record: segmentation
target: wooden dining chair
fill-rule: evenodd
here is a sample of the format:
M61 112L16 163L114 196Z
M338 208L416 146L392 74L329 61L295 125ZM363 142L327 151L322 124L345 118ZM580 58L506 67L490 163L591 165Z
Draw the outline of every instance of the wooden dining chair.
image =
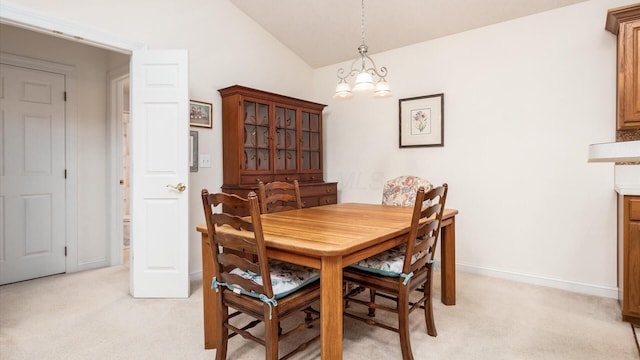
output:
M427 191L421 187L417 190L410 222L410 229L406 243L363 260L344 269L342 278L348 283L353 284L357 287L345 294L345 301L366 306L369 310L367 315L354 311L354 307L345 308L345 316L376 326L399 333L403 360L413 359L410 340L409 323L409 314L419 307L424 307L427 332L430 336L438 336L433 315L431 294L433 278L433 264L439 231L448 189L447 183ZM397 313L398 318L397 327L373 319L376 309ZM410 299L411 293L422 286L421 298L413 303ZM369 301L363 300L361 296L357 296L363 288L369 290ZM395 303L394 307L377 302L377 297L388 299Z
M319 322L319 312L310 306L320 298L319 277L318 270L274 260L267 257L257 196L254 192L250 192L247 200L235 195L223 193L211 194L204 188L201 194L208 234L208 240L213 260L213 279L211 287L214 291L217 340L216 360L226 359L228 339L238 334L247 339L255 341L265 346L267 360L276 360L279 355L278 346L279 340L289 337L299 330L304 330ZM224 213L214 213L213 208L221 204L233 208L248 208L250 216L244 218ZM285 331L280 327L280 321L301 311L306 312L306 317L300 323ZM319 333L281 358L288 358L306 347L320 337ZM257 331L248 331L260 323L264 323L264 336L258 338ZM236 230L224 233L215 232L221 227L229 227ZM235 317L243 313L254 319L246 324L245 317ZM254 255L258 257L256 262L249 261ZM229 315L229 308L235 309L233 313Z
M263 214L302 208L302 204L298 180L294 180L293 183L276 181L265 184L261 180L258 185L260 208Z

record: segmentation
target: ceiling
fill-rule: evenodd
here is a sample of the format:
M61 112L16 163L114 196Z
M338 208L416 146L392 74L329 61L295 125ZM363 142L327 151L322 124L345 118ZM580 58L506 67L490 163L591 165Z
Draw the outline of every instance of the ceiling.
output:
M373 54L493 24L581 2L586 0L366 0L365 5L365 42L369 49L369 54ZM361 42L361 22L362 12L360 0L229 0L236 6L311 66L315 68L355 59L357 55L357 49Z

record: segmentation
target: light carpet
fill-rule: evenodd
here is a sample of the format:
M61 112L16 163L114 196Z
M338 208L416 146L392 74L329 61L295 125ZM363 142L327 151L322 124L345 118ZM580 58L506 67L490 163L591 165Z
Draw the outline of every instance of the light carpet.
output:
M0 287L0 359L11 359L215 359L215 350L204 350L202 326L202 287L200 282L192 283L192 295L187 299L134 299L128 295L129 271L127 265L31 280ZM640 359L630 324L621 321L620 309L616 300L584 295L543 287L459 272L457 279L457 306L446 306L441 303L439 280L435 281L434 312L438 333L436 338L427 335L423 314L414 312L411 317L411 341L416 359L472 359L477 360L494 359ZM344 360L402 359L397 334L360 323L348 318L344 322ZM264 348L254 343L237 337L230 340L228 359L264 359ZM317 341L295 359L316 359L321 356ZM379 311L378 317L390 320L390 316ZM288 341L280 345L286 349L292 345Z

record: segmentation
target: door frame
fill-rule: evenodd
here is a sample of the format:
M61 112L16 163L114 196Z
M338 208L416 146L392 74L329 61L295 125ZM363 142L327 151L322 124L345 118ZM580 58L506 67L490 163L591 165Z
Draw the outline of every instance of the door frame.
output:
M107 223L108 237L110 244L108 249L110 266L118 265L124 263L123 254L123 236L122 211L123 189L119 182L122 177L122 168L124 160L122 153L123 144L122 141L124 130L122 126L122 115L124 108L122 93L123 80L130 79L129 70L129 66L127 65L108 72L109 83L107 125L107 134L108 138L107 145L109 148L107 154L108 172L107 176L109 185L107 186L109 211L107 213L108 218Z
M136 50L142 50L147 48L146 44L128 40L111 34L99 31L46 14L41 13L3 0L0 4L0 23L14 26L56 37L130 55ZM77 203L77 123L75 111L76 86L72 66L50 63L34 59L24 58L29 63L40 66L50 66L47 71L59 72L65 70L66 90L69 95L66 105L66 161L68 172L66 188L66 212L67 256L66 260L67 272L72 272L85 270L96 266L84 267L78 264ZM117 212L119 207L108 201L107 206L107 230L109 234L107 238L107 252L109 259L107 265L113 265L122 263L122 229L120 229L120 242L113 239L118 234L113 225L113 219L119 216ZM118 186L113 187L113 179L119 175L115 170L117 158L110 157L108 180L112 182L112 186L108 186L106 190L114 195L118 193ZM111 116L107 113L107 129L109 138L112 139L117 136L117 129L112 129L113 122ZM108 141L106 145L112 147L106 151L109 157L115 150L115 143ZM7 55L8 60L16 55ZM121 251L119 256L114 256L117 251ZM53 71L51 66L58 70ZM109 110L111 104L107 103Z

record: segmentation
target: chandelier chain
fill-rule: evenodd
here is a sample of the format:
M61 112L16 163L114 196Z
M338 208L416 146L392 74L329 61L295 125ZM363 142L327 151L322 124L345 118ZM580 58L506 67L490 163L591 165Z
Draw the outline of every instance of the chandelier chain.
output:
M364 45L365 43L365 28L364 24L365 20L364 3L364 0L362 0L361 13L361 44Z

